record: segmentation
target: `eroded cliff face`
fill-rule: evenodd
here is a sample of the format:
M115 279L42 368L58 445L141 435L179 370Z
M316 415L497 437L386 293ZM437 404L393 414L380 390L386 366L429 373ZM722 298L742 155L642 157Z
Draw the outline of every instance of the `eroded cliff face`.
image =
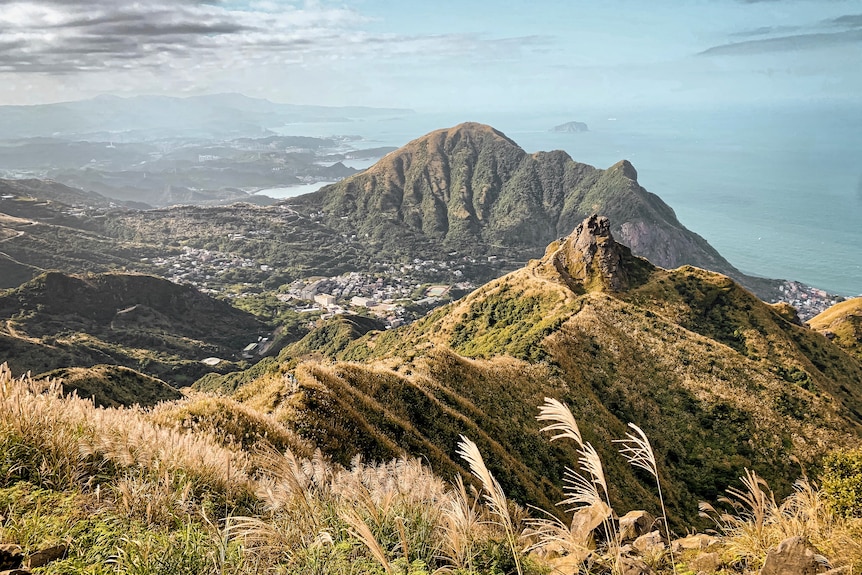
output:
M582 289L587 291L598 290L614 292L624 291L635 285L639 284L654 267L647 261L633 256L630 249L616 242L611 232L611 221L605 216L592 215L583 221L552 255L550 259L554 267L568 285L577 291Z

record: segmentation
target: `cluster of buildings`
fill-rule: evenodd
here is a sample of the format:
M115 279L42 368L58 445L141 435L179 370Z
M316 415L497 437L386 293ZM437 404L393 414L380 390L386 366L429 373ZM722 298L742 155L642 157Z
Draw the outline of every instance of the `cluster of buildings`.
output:
M211 250L184 247L181 254L155 258L142 258L142 263L151 265L158 269L160 274L173 282L193 285L201 291L213 295L221 292L214 288L213 284L220 283L219 278L231 270L240 269L268 272L268 266L260 265L253 260L235 255Z
M844 300L843 296L831 294L821 289L815 288L793 281L786 281L778 288L782 294L781 301L787 302L796 309L801 320L806 321L817 315L831 306Z
M276 295L281 301L297 301L296 311L301 313L320 312L324 317L345 313L365 313L376 316L389 327L396 327L414 319L418 312L436 305L448 297L452 287L462 290L470 290L475 287L468 282L451 285L428 285L409 277L392 274L373 274L353 272L331 277L318 277L296 280Z
M476 287L470 282L431 285L426 281L429 274L451 266L451 262L416 259L412 264L378 265L381 271L374 273L351 272L332 277L312 277L297 280L278 290L276 297L283 302L295 302L295 310L300 313L319 313L324 317L346 313L366 313L377 317L389 327L395 327L411 321L429 309L448 299L452 289L464 294ZM143 258L142 263L153 267L161 275L174 282L192 285L205 293L213 295L223 293L225 283L248 283L249 292L259 290L251 281L228 281L227 272L242 270L249 279L258 278L273 271L269 265L228 253L185 246L179 254L153 258ZM239 297L249 294L241 292L224 295Z

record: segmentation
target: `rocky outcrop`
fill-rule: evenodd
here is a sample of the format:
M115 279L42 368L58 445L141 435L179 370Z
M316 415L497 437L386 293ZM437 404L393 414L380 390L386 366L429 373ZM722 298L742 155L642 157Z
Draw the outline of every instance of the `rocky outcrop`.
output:
M815 575L827 572L830 567L827 560L819 552L805 537L795 536L784 540L774 549L770 550L760 571L760 575Z
M49 563L61 559L67 555L69 545L63 544L56 545L44 548L29 555L24 562L24 567L28 569L33 569L45 566Z
M647 511L639 510L641 511L631 511L619 519L619 537L622 542L634 540L650 531L655 523L655 517Z
M23 551L20 546L11 544L0 545L0 571L3 571L17 569L21 567L24 557Z
M616 242L611 233L610 220L605 216L592 215L581 223L553 256L553 265L567 283L576 291L583 289L587 291L598 290L616 292L624 291L642 282L654 267L647 261L633 256L628 248Z

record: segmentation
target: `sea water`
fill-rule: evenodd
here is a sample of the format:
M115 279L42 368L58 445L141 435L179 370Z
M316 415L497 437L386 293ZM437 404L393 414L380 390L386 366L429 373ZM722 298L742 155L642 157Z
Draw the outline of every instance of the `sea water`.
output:
M746 273L767 277L792 279L842 295L862 294L862 139L862 105L822 101L703 109L691 108L591 109L510 113L448 114L419 113L397 117L339 123L290 125L278 130L285 134L320 136L353 134L365 137L356 147L400 146L432 130L467 121L486 122L506 134L528 152L563 149L577 161L604 168L626 158L637 168L639 184L671 205L683 225L704 237L731 263ZM587 122L590 131L581 133L556 133L550 128L569 121Z

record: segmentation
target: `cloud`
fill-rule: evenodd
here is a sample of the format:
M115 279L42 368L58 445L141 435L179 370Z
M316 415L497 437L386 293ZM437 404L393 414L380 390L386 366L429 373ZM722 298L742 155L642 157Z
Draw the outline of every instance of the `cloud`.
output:
M862 28L862 14L855 14L851 15L845 15L829 20L828 23L837 26L851 28Z
M699 53L699 55L744 55L794 51L794 52L853 44L862 42L862 14L850 14L826 20L807 26L766 26L732 33L729 37L753 38L749 40L728 43L711 47ZM775 0L746 0L750 1L777 1ZM834 31L839 27L841 31Z
M114 0L0 0L0 72L66 74L98 70L195 66L224 66L218 62L238 63L239 59L260 64L309 61L319 57L330 60L353 59L363 56L386 58L407 55L426 57L447 57L457 54L472 58L485 57L497 59L541 44L537 37L489 39L473 35L410 35L370 33L362 29L369 19L353 9L312 1L300 5L282 0L253 0L241 4L230 1L176 0L139 0L133 3Z
M843 32L831 33L818 33L802 34L731 43L712 47L699 53L699 55L711 56L716 55L735 55L758 54L773 52L799 51L838 46L862 42L862 30L852 30Z
M772 36L778 34L788 34L800 31L802 28L798 26L765 26L731 33L730 36L733 37L750 38L764 36Z

